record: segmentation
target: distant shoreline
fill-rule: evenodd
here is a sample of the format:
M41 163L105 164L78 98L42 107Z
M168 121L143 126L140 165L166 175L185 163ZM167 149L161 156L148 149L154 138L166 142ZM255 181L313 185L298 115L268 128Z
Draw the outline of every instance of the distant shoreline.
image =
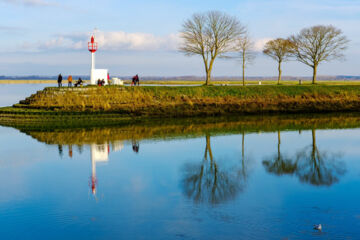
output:
M200 85L204 84L204 80L187 80L189 79L183 80L180 79L176 80L155 80L147 79L145 80L141 80L139 84L154 85ZM20 80L8 79L10 80L3 79L5 80L0 80L0 85L5 84L52 84L57 87L57 80L50 79L46 80L40 79ZM360 80L318 80L318 84L341 85L360 85ZM246 79L246 84L254 85L255 84L259 84L259 82L264 85L269 85L277 84L277 81L272 79ZM213 80L211 83L215 85L223 85L221 84L230 85L242 85L242 80L224 79L221 80ZM299 84L299 80L285 80L280 83L283 85L292 85ZM311 80L301 80L303 85L311 84ZM124 80L124 84L129 84L132 82L129 80ZM67 84L67 80L63 80L62 84ZM90 80L84 80L85 83L88 84Z
M35 80L0 80L0 84L57 84L57 80L37 80L33 79ZM84 80L86 83L90 80ZM62 82L65 83L65 81Z

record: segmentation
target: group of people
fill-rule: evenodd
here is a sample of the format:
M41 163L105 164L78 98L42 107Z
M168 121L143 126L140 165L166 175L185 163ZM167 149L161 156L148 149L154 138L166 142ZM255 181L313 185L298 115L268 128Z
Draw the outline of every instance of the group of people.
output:
M140 82L138 74L136 74L132 79L131 86L141 85L140 84ZM68 83L68 87L72 87L73 85L73 80L72 75L69 75L67 79ZM75 84L74 85L75 87L82 86L84 82L80 77L79 78ZM57 83L58 81L58 87L62 87L62 84L63 78L61 74L60 75L59 73ZM105 85L105 81L103 78L102 80L98 79L97 81L97 85L99 86L103 86ZM109 74L108 73L108 83L110 80Z
M104 86L105 85L105 81L103 78L102 80L98 79L97 82L97 86Z
M68 87L72 87L73 80L72 75L69 75L67 79L68 83ZM58 75L58 81L57 79L58 85L58 87L62 87L62 84L63 78L61 74ZM81 86L83 85L83 81L79 76L79 78L75 84L73 85L76 87Z

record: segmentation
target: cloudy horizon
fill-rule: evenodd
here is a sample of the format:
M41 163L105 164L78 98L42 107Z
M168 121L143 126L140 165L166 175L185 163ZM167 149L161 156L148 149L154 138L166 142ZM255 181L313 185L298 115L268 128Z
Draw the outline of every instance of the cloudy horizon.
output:
M229 0L226 4L213 0L195 3L188 0L175 3L158 0L150 2L143 0L137 0L130 2L110 0L102 1L100 7L96 1L44 0L0 0L0 7L3 11L4 20L0 25L0 31L2 38L0 64L0 75L54 75L59 72L83 75L89 74L90 55L87 49L87 43L94 28L97 27L96 38L99 44L99 50L96 54L97 67L109 69L110 73L126 76L135 73L148 76L204 76L201 57L187 57L177 50L180 43L179 33L182 23L194 13L212 10L220 10L237 17L248 29L256 47L257 57L254 63L247 68L247 76L276 76L276 63L261 53L262 48L267 41L279 37L286 37L299 32L302 28L320 24L331 25L341 29L351 42L347 51L345 61L336 61L320 64L319 75L360 75L358 64L358 56L360 52L360 33L356 30L360 22L360 3L354 0L320 0L315 3L309 0L299 0L289 1L281 0L271 1L261 0L253 1L247 0L241 1ZM235 61L217 59L214 68L214 76L241 76L240 64ZM284 75L293 76L311 76L311 69L303 64L294 61L283 64Z

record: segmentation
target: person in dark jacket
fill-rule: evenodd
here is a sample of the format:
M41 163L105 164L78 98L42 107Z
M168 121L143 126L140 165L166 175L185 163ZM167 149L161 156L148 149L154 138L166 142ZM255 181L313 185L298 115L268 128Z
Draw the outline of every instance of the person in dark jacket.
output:
M62 87L62 76L63 75L59 74L57 82L58 82L58 87Z
M131 87L133 85L137 86L136 85L137 83L139 87L139 77L137 73L132 79Z
M74 86L76 87L84 85L83 84L83 80L79 77L78 81L76 82Z
M137 82L138 86L139 86L139 78L138 74L136 74L135 79L135 86Z

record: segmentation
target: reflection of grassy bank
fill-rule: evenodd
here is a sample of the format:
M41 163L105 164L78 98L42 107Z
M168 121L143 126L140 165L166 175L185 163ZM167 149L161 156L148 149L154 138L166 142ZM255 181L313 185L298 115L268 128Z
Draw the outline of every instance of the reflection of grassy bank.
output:
M17 128L42 142L50 144L60 144L65 145L70 144L78 144L101 143L122 140L133 140L165 138L177 138L201 136L206 134L217 135L250 132L264 132L282 130L330 129L345 128L355 128L360 126L360 115L347 114L342 116L336 115L313 115L299 116L295 115L267 116L259 116L261 117L252 116L236 118L197 118L193 119L161 120L143 121L128 123L117 124L117 125L99 128L95 127L89 128L65 129L67 128L49 129L42 129L40 124L37 129L33 126L17 126Z
M202 116L212 116L254 113L269 113L276 112L289 113L312 112L355 111L360 110L360 86L330 86L318 85L316 86L251 86L243 87L239 86L185 87L138 87L134 88L128 87L92 87L68 89L48 88L33 95L15 106L18 109L10 108L4 108L0 109L1 116L18 113L47 115L75 113L107 113L117 114L121 117L138 116L145 117Z

